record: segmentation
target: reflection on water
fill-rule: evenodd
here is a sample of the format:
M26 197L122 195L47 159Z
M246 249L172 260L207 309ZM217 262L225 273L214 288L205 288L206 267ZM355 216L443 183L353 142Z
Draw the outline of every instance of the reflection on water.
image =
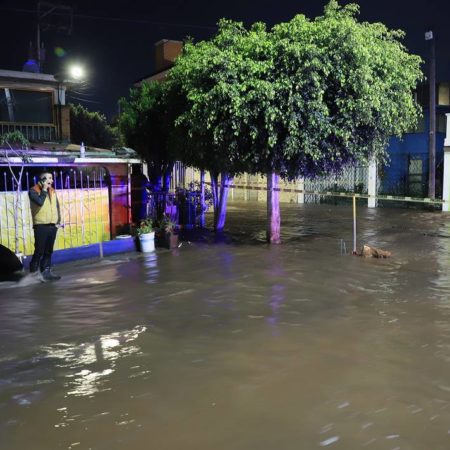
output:
M146 274L144 282L149 284L153 284L157 282L159 273L157 261L157 253L152 253L145 255L144 265L146 272Z
M442 214L403 210L358 210L359 241L393 251L393 257L387 260L365 259L341 254L341 239L351 248L351 209L346 207L285 205L282 216L283 246L269 246L264 243L265 207L253 204L231 204L228 238L212 245L204 241L149 255L132 255L94 264L79 263L59 267L64 277L59 283L23 285L18 289L0 289L0 449L8 449L212 449L263 450L303 448L447 450L450 446L450 279L448 275L450 256L449 226Z
M98 392L113 389L107 386L108 376L114 372L116 364L116 360L121 357L128 356L139 352L139 347L129 344L133 341L137 339L140 334L146 331L146 327L142 326L137 326L132 330L99 337L94 343L70 344L58 344L40 349L44 352L43 358L57 360L54 364L56 368L66 368L70 369L67 375L67 380L65 384L67 388L67 395L84 396L92 395Z

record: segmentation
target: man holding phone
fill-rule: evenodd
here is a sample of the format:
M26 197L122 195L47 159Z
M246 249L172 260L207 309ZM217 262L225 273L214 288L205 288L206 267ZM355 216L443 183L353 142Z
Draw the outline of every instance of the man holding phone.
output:
M40 276L41 281L50 281L59 280L61 277L53 273L51 267L51 259L56 236L61 220L59 204L56 193L52 186L53 182L53 175L49 172L42 172L39 176L39 182L29 190L29 195L33 224L35 243L35 250L30 263L30 273L38 272Z

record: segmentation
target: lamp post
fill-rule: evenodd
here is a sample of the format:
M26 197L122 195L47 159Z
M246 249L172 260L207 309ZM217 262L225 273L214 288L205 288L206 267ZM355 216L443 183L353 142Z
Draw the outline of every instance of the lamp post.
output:
M435 199L435 183L436 161L436 69L435 46L435 39L432 31L425 32L425 40L430 41L430 59L429 82L429 134L428 141L429 159L428 182L428 198Z

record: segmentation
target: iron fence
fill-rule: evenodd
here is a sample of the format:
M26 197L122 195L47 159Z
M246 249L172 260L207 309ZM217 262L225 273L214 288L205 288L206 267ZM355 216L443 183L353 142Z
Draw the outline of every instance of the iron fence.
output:
M0 122L0 135L2 135L10 132L19 131L31 142L38 142L53 141L57 140L57 129L55 125L47 124L26 124L16 123Z
M105 241L110 239L109 187L106 170L102 168L82 168L62 167L57 169L51 170L60 206L62 228L58 232L55 249L66 249ZM28 191L36 182L37 174L26 170L23 175L21 188L17 191L17 183L7 169L3 169L3 173L0 172L0 243L14 251L18 251L27 255L32 254L34 246L34 238L32 230L32 219L28 195ZM19 248L16 249L16 237L15 202L18 198L17 209L19 228Z
M323 177L318 177L314 179L305 180L304 185L304 190L309 191L328 192L326 191L339 192L345 192L363 194L367 194L368 190L368 166L358 166L354 167L350 166L343 169L343 170L340 174ZM304 203L326 203L349 202L350 200L346 198L333 197L307 193L304 198Z
M177 188L175 192L150 192L147 205L147 217L151 218L156 224L165 214L174 222L184 227L189 228L199 225L201 210L201 204L199 192L189 190L182 188Z

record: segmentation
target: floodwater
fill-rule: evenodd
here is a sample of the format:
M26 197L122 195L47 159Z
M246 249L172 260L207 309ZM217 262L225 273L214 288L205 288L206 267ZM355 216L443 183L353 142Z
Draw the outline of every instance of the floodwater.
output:
M215 243L200 240L185 243L175 251L159 251L148 256L126 255L99 262L69 264L58 268L63 277L60 282L0 288L0 449L76 449L239 450L309 449L448 450L450 446L450 218L440 213L390 209L358 209L358 240L393 252L392 259L368 259L342 254L341 238L351 252L352 231L351 208L346 206L287 205L282 208L282 246L269 246L264 243L264 204L230 204L228 240Z

